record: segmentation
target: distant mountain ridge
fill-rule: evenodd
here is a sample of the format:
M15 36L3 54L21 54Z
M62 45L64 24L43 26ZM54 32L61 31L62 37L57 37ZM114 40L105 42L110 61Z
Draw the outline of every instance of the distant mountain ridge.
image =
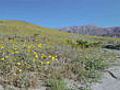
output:
M113 27L105 28L99 27L96 25L85 25L81 26L76 26L68 27L56 28L56 30L63 31L71 33L75 33L84 35L88 35L101 36L115 37L120 37L120 27Z

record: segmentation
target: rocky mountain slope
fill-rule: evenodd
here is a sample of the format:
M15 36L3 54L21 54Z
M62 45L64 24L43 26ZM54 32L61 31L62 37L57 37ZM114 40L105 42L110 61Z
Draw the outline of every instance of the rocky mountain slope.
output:
M56 28L58 30L67 32L71 33L75 33L85 35L89 35L102 36L118 37L120 37L120 27L115 27L105 28L99 27L95 25L86 25L82 26L74 26L70 27Z

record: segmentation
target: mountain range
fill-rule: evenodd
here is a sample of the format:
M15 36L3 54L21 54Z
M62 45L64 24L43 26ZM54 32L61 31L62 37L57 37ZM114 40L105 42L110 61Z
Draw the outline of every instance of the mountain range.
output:
M75 33L85 35L89 35L100 36L115 37L120 37L120 27L118 26L114 27L102 28L104 27L99 27L96 25L85 25L81 26L76 26L68 27L56 28L56 30L63 31L71 33Z

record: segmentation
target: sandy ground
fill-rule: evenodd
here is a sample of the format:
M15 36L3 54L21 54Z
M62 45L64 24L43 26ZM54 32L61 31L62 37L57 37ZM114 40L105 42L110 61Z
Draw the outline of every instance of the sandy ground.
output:
M101 82L100 80L101 83L93 83L92 86L92 90L120 90L120 66L113 66L107 69L112 72L117 78L118 76L118 79L113 78L110 74L106 72L105 74L104 72L101 78ZM115 50L116 55L120 56L120 51L119 50ZM120 63L120 62L116 62L116 63Z
M117 79L113 78L109 73L103 73L101 80L101 83L93 83L92 86L92 90L120 90L120 66L114 66L108 69L113 73L115 74L113 75L115 75L119 78Z

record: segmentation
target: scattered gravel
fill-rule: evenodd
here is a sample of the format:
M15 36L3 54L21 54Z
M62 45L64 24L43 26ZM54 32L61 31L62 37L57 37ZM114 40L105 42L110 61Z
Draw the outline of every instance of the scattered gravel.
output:
M120 90L120 66L113 66L107 69L108 70L114 74L117 78L118 79L113 78L108 72L103 73L103 74L101 78L100 83L92 83L92 90ZM114 50L116 54L116 55L120 56L120 50ZM117 64L120 64L120 62L117 62Z

